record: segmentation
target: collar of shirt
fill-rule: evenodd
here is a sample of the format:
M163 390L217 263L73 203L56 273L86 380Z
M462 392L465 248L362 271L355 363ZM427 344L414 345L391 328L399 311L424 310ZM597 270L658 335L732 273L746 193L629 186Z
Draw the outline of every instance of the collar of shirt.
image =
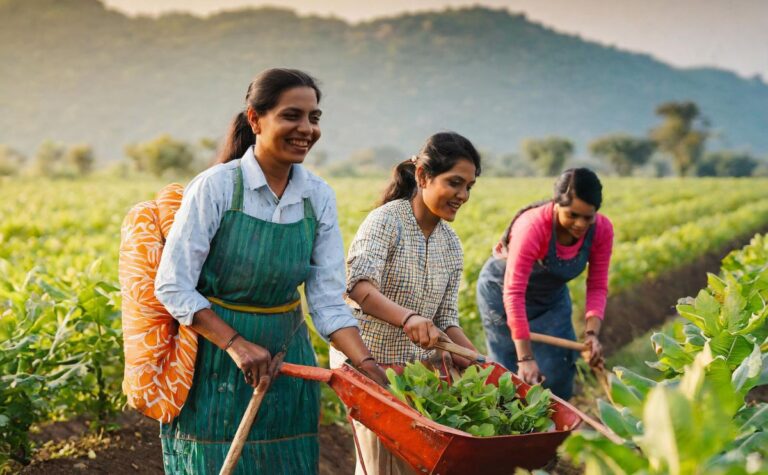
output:
M274 195L274 193L268 186L264 173L255 157L253 145L248 149L241 158L241 164L243 172L244 187L251 190L256 190L265 187ZM301 202L306 193L307 172L302 166L295 164L292 167L291 176L282 197L279 200L278 208Z

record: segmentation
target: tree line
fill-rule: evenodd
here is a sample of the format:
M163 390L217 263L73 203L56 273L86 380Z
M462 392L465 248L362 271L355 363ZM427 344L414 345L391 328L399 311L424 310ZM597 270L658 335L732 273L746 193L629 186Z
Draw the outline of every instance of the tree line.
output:
M558 175L565 167L576 164L591 166L605 173L631 177L643 168L645 176L724 176L741 177L768 174L768 164L747 152L727 150L706 152L706 141L713 136L708 122L694 102L668 102L657 106L656 113L662 121L645 136L616 133L597 138L587 146L593 162L574 160L575 146L568 138L555 136L526 140L522 143L521 152L501 155L484 152L486 175L507 176ZM116 174L124 177L137 173L159 177L193 175L208 166L218 146L215 140L206 137L193 144L164 134L152 140L127 145L124 150L125 159L112 167ZM15 149L0 145L0 176L28 175L54 178L86 176L93 171L95 163L93 149L87 144L65 145L48 140L41 144L31 160ZM388 173L396 164L406 158L400 150L390 145L357 150L345 160L331 161L323 150L313 151L307 162L309 167L327 176L364 176Z

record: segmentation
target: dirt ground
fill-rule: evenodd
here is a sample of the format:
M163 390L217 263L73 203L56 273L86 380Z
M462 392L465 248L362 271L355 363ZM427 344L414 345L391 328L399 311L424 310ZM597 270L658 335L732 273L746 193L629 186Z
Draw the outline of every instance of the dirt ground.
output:
M732 250L747 245L756 232L750 234L733 240L719 251L706 254L678 269L666 273L656 278L644 281L624 292L609 296L605 312L606 317L601 332L601 341L608 356L647 332L662 325L670 316L676 313L674 307L679 299L688 296L693 296L707 285L707 272L718 273L722 259ZM768 232L768 227L757 232L762 233Z
M32 475L109 474L163 474L158 423L131 411L123 414L118 423L119 428L100 436L89 435L85 422L72 421L48 425L32 437L38 447L33 463L21 469L20 473ZM610 354L649 330L660 325L674 312L673 308L678 298L693 294L706 285L706 272L717 272L721 260L730 249L740 248L749 242L750 236L733 241L720 252L710 253L679 269L638 285L629 291L609 297L606 313L607 317L602 333L606 351ZM354 442L348 427L331 425L320 427L320 475L350 475L354 473ZM550 473L569 474L582 473L579 469L559 460L546 468ZM592 412L589 401L592 397L581 397L577 394L573 402L583 410ZM767 390L749 395L750 399L767 400Z
M19 473L30 475L112 474L134 474L163 475L163 468L158 423L133 411L127 411L118 420L120 428L101 437L87 436L87 425L81 421L72 421L48 425L39 433L34 435L34 440L39 444L48 444L37 452L35 461ZM320 427L320 475L350 475L354 473L355 456L353 439L345 427L331 425ZM50 458L60 451L68 455L64 458Z

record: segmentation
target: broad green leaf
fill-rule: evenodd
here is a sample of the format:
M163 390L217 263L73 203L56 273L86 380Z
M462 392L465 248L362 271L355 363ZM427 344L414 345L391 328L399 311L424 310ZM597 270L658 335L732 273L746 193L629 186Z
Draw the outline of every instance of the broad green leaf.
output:
M709 289L714 293L716 297L724 294L726 283L716 275L708 272L707 277L707 281Z
M573 434L563 443L563 450L576 464L585 464L585 473L589 475L625 475L644 473L648 468L648 461L636 451L627 446L614 444L596 432L583 430Z
M613 374L609 374L609 378L611 391L611 397L613 402L629 409L637 418L642 414L642 408L643 404L640 393L635 389L630 387L625 384Z
M690 403L681 394L663 386L659 386L651 391L648 396L643 413L643 420L645 431L639 442L653 469L659 471L666 469L672 474L681 474L681 462L676 431L681 422L690 425L692 421ZM677 418L680 422L676 424L673 418Z
M745 316L746 299L742 293L742 287L731 274L727 274L726 277L727 286L724 295L724 301L722 306L721 323L730 331L736 331L742 326Z
M732 378L732 382L734 389L738 392L745 394L759 381L762 368L762 356L759 345L754 345L752 353L746 358L742 362L733 373Z
M761 403L760 405L747 407L740 410L735 419L741 424L739 429L742 434L750 433L756 431L763 431L768 432L768 403Z
M622 382L638 391L641 397L645 397L649 391L658 384L654 381L644 377L624 367L619 366L613 368L613 372Z
M631 436L638 435L635 427L633 423L625 420L620 411L610 404L601 399L598 399L598 408L602 422L607 426L615 433L619 436L625 439L631 439Z

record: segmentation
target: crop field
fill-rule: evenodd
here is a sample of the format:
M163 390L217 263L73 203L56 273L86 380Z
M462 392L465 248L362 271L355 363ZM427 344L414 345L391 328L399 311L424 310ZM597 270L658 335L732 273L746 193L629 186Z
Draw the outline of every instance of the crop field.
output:
M134 203L148 199L165 183L90 179L81 181L0 181L0 467L11 458L22 459L29 457L28 431L33 424L85 415L96 428L121 409L122 349L117 263L121 221ZM689 263L707 253L721 250L728 242L768 229L768 179L604 179L604 206L600 211L613 220L616 236L610 275L611 294L630 290L633 286ZM468 334L479 347L484 349L484 338L475 305L475 281L492 248L518 207L549 196L553 179L505 179L481 177L469 201L460 211L453 226L462 240L465 256L464 278L460 293L461 320ZM718 377L744 379L725 408L713 416L725 420L736 414L746 421L756 414L736 412L746 390L759 383L748 367L766 353L765 335L755 330L766 321L740 320L726 315L724 324L715 325L704 309L683 308L698 331L688 327L679 345L691 354L674 359L672 342L653 336L665 377L688 377L692 386L705 379L702 375L686 376L684 365L702 361L703 341L714 338L718 345L710 350L716 356L726 344L738 345L738 354L730 352ZM765 312L765 288L753 286L752 281L768 282L753 251L728 262L732 280L710 280L710 291L727 310ZM336 189L340 223L345 244L349 243L386 182L382 179L337 179L330 183ZM644 397L658 405L661 397L684 397L662 389L637 388L623 378L625 399L601 406L601 415L618 420L615 431L630 442L634 436L650 438L656 433L642 430ZM606 463L605 447L583 437L568 445L573 454L583 450L585 464ZM572 284L575 308L583 303L584 282L582 278ZM316 349L323 363L328 350L317 338ZM715 468L728 465L713 455L705 460ZM744 433L743 424L728 430L731 438ZM326 417L334 418L334 404L327 404ZM624 454L629 464L648 464ZM642 448L654 455L661 447ZM673 463L660 454L659 463ZM679 420L663 421L677 427ZM690 411L701 409L691 401Z

